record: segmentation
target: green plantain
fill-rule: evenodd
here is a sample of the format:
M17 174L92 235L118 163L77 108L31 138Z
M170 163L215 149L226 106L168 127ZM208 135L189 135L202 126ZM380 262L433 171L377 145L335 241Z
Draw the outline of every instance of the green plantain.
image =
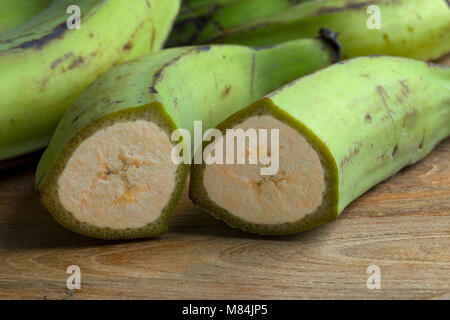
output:
M188 166L173 159L173 153L179 145L188 146L187 135L172 135L177 128L187 130L188 135L194 135L194 120L202 121L204 130L212 127L236 111L280 86L301 76L326 66L339 59L335 41L331 38L298 40L267 48L252 48L232 45L173 48L151 54L115 67L101 77L82 93L70 110L65 114L39 164L36 176L36 186L41 195L41 202L64 227L81 234L104 239L119 239L157 236L167 229L168 221L184 187Z
M343 59L353 57L378 54L400 56L424 60L435 60L450 52L450 2L446 0L375 0L371 1L363 0L336 0L332 1L312 0L275 14L231 28L228 28L211 33L202 32L194 37L196 43L234 43L248 45L269 45L303 37L311 37L321 27L327 27L339 33L339 38L343 48L342 55ZM379 29L377 29L377 18L379 18Z
M15 158L43 148L47 145L53 132L62 116L78 95L100 75L115 65L161 48L179 8L179 0L138 0L131 2L127 0L56 0L52 5L24 24L10 31L0 35L0 94L2 98L0 102L0 160ZM81 10L81 29L68 30L66 21L70 16L66 12L69 5L78 5Z
M204 147L211 150L222 149L222 140L226 140L228 135L227 129L278 129L277 147L270 153L279 155L273 159L276 168L271 175L261 175L259 170L269 165L262 162L268 150L260 141L252 148L248 143L246 153L257 152L260 160L256 165L200 164L191 167L190 196L194 202L231 226L263 235L285 235L307 230L337 219L347 205L376 184L391 176L407 165L411 165L423 158L442 140L450 135L450 68L398 57L377 56L357 58L345 61L293 82L281 88L233 115L217 126L226 137Z
M207 38L217 33L250 21L276 14L285 10L299 3L312 0L205 0L185 0L182 4L179 16L178 16L173 30L170 35L167 45L171 47L195 43L202 38Z

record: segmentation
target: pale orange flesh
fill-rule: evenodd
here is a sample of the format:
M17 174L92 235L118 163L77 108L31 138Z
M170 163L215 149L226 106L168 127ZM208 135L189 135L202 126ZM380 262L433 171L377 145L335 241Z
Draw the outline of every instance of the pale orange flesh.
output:
M300 133L286 124L268 115L250 117L234 128L251 129L279 129L279 169L277 174L262 176L260 171L261 165L242 164L214 164L206 166L203 177L203 182L208 194L209 199L236 217L249 222L259 224L272 224L293 223L312 213L321 205L326 186L324 169L316 152ZM256 152L247 148L247 153Z
M168 202L175 187L176 172L177 166L170 159L172 145L169 136L154 123L142 120L136 121L120 122L97 132L80 144L69 160L58 180L58 196L62 206L78 220L99 227L107 227L116 229L135 228L142 227L156 220Z

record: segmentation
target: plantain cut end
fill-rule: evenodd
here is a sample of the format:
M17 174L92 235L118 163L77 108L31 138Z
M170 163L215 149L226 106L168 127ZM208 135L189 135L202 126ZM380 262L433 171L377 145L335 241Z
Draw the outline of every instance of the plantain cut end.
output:
M249 160L244 164L200 164L191 166L190 198L217 218L236 228L262 235L287 235L305 231L335 220L338 216L338 170L335 160L326 146L317 136L299 121L275 105L271 99L263 98L245 109L235 114L216 127L222 132L225 142L229 133L228 129L256 130L263 129L278 129L278 149L272 149L272 139L268 139L269 143L261 145L261 139L255 149L246 142L245 150L247 156L253 152L269 154L275 150L278 154L278 170L269 175L261 175L261 168L267 167L268 163L249 164ZM229 151L224 146L224 155ZM211 144L218 143L215 139ZM204 151L209 146L205 144Z
M171 214L180 197L188 172L187 166L183 164L177 165L171 161L171 151L173 147L171 132L176 129L175 125L165 113L161 105L156 102L147 106L123 110L98 119L78 132L60 154L40 185L39 189L41 202L59 223L70 230L83 235L103 239L125 239L155 237L166 231Z

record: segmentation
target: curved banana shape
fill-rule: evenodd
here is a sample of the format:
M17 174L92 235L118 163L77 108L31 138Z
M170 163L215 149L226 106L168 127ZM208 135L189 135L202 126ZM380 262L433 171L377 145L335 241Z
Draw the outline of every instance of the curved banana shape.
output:
M335 220L348 204L375 185L394 174L404 167L418 161L428 154L439 142L450 135L450 68L402 58L378 56L357 58L340 63L298 80L270 94L227 119L218 126L227 139L226 129L241 128L279 129L278 148L271 150L273 155L279 151L277 160L278 170L271 175L259 175L259 169L266 166L260 161L258 165L193 165L190 178L190 197L194 202L231 226L255 233L267 235L285 235L307 230ZM267 152L259 141L255 148L262 157ZM208 148L222 148L218 141ZM252 151L247 143L247 152Z
M2 98L0 102L0 160L14 158L41 149L47 145L53 132L62 116L78 95L84 89L100 75L115 65L160 48L165 40L179 7L179 0L137 0L131 2L127 0L57 0L51 6L23 25L0 36L0 94ZM81 29L67 30L66 20L70 17L66 12L68 5L77 4L81 10Z
M171 134L177 128L187 129L190 135L194 135L194 121L202 121L203 129L211 128L225 118L249 103L287 82L337 61L334 40L311 39L294 41L269 48L256 49L240 46L212 46L173 48L145 56L112 69L92 84L77 100L72 108L65 114L39 164L36 175L36 186L40 193L42 203L63 226L80 234L105 239L119 239L157 236L167 229L168 221L184 187L188 169L187 164L178 163L172 159L172 154L178 144L178 135L173 142ZM186 147L189 141L182 140Z
M13 29L25 23L50 5L53 0L2 0L0 3L0 34L4 33Z
M198 43L200 39L204 39L209 38L228 29L250 21L276 14L294 6L299 3L312 0L209 0L205 1L185 0L182 4L179 16L177 18L174 28L169 37L167 44L168 47L173 47Z
M401 56L424 60L435 60L450 52L450 2L446 0L376 0L372 1L360 0L340 0L328 1L314 0L296 6L280 13L210 35L204 37L200 35L197 39L197 43L232 43L248 45L269 45L303 37L311 37L320 26L330 28L339 34L339 39L343 49L342 54L343 59L360 56L378 54ZM368 11L369 5L375 5L379 7L380 29L369 29L368 22L371 28L376 26L371 24L377 17L376 11Z

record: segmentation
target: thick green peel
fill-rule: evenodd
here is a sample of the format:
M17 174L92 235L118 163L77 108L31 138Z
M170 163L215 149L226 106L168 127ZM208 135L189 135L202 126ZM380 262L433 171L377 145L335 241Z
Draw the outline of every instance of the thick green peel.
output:
M177 128L187 129L193 137L193 121L202 121L204 130L212 127L238 110L282 85L299 77L331 64L338 59L339 54L336 50L336 44L331 38L294 41L269 48L254 48L227 45L177 48L164 50L115 67L97 80L79 97L73 107L65 114L39 164L36 175L36 188L40 191L42 203L63 226L79 234L106 239L138 238L156 236L166 230L169 218L184 186L187 173L186 164L180 164L175 177L167 176L166 181L151 186L153 193L158 194L160 188L175 179L173 191L167 198L159 198L166 203L157 220L140 227L106 228L76 218L86 212L71 212L62 205L60 191L63 186L86 204L85 208L94 210L99 219L110 214L108 209L102 210L89 207L93 196L105 183L99 180L118 170L105 163L104 170L93 176L89 191L79 196L77 192L82 192L85 184L80 184L78 180L100 161L107 158L99 152L108 146L91 147L94 164L78 152L82 145L103 130L112 128L117 122L143 120L156 124L170 137L170 133ZM71 180L64 180L65 173L71 168L71 159L76 159L80 169L78 174L73 175ZM134 200L131 196L130 208L124 205L123 210L115 212L121 220L132 216L130 212ZM128 153L138 152L134 145L123 145L112 139ZM152 170L152 165L140 165L131 170ZM151 158L162 156L150 149L144 156ZM130 191L141 188L137 185L128 185ZM103 205L100 199L97 203L99 208ZM121 154L109 156L121 158ZM137 159L128 159L127 164ZM126 174L121 179L129 180ZM141 203L144 209L152 210ZM103 201L110 201L106 195ZM149 142L156 142L149 137Z
M324 171L326 186L321 203L315 211L292 223L278 224L252 223L237 216L211 199L212 190L205 187L205 173L209 166L204 164L191 166L190 197L194 202L231 226L255 233L269 235L286 235L308 230L336 219L348 204L375 185L394 174L404 167L418 161L428 154L439 142L450 135L450 68L402 58L376 56L349 60L290 83L230 117L217 126L223 133L250 118L268 115L285 123L299 132L317 153ZM217 187L223 190L234 188L221 180ZM253 201L249 195L239 203ZM284 186L283 192L290 192L289 183ZM243 197L238 191L235 198ZM309 197L299 193L297 197ZM246 182L242 177L239 183ZM246 173L241 171L244 178Z

